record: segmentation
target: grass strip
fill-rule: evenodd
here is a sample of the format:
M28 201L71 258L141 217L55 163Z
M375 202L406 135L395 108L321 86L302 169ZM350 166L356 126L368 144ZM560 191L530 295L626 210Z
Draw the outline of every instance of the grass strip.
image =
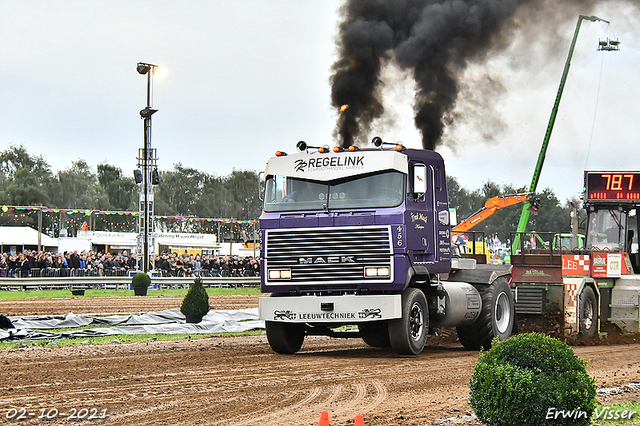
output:
M631 401L627 402L617 403L605 406L601 405L598 405L592 417L592 425L597 426L625 426L639 424L640 422L640 402L636 401ZM598 414L600 414L599 418L597 418Z

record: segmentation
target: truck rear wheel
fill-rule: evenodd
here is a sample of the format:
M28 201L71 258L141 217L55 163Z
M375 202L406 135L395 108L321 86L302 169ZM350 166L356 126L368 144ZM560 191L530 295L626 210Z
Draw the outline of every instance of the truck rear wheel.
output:
M388 325L387 321L362 323L357 326L361 334L363 341L368 345L374 347L391 347L389 336Z
M296 323L288 323L269 321L265 321L265 325L267 337L269 344L274 351L281 354L295 354L301 347L305 337L305 325Z
M597 329L597 300L594 292L591 287L585 287L582 291L579 298L579 306L580 310L579 317L579 334L580 334L586 337L591 337L595 336Z
M460 343L468 350L479 350L483 348L487 351L491 346L491 342L496 335L500 340L504 340L510 337L514 326L515 316L515 305L511 289L506 279L502 277L495 280L482 294L482 309L478 318L470 325L457 327L457 331Z
M415 288L408 288L402 292L402 318L388 321L389 337L390 343L392 348L396 353L404 355L417 355L422 351L426 343L429 326L429 318L427 301L423 292Z

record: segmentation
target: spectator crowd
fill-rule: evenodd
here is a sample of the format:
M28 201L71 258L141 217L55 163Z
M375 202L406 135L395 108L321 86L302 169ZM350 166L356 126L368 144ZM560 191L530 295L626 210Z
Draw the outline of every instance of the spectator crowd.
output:
M126 251L117 254L89 251L55 253L40 251L25 250L15 254L3 253L0 257L0 275L4 277L107 276L126 276L131 271L137 270L137 264L138 260L135 253L130 254ZM165 252L156 256L153 263L155 271L161 276L246 277L260 276L260 261L250 256L243 258L236 256L198 255Z

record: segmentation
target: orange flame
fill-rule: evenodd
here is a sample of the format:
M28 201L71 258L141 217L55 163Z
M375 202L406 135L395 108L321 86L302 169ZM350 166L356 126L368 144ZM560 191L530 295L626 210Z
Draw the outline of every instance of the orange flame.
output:
M343 105L340 108L340 112L344 112L345 110L349 108L349 105L347 104Z

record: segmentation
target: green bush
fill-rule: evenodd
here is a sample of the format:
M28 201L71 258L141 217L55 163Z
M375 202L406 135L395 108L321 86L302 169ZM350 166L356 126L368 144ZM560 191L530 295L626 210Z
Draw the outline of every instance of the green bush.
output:
M202 279L198 277L190 287L181 304L180 310L183 315L206 315L210 309L209 302L209 297L202 283Z
M138 272L133 276L132 281L132 285L133 287L142 288L148 287L151 283L151 279L148 274L147 274L143 272Z
M470 384L470 404L479 420L492 425L589 425L591 417L596 406L594 378L589 377L585 369L586 361L580 360L566 343L539 333L531 333L517 335L501 342L494 338L490 351L481 354L476 364Z

